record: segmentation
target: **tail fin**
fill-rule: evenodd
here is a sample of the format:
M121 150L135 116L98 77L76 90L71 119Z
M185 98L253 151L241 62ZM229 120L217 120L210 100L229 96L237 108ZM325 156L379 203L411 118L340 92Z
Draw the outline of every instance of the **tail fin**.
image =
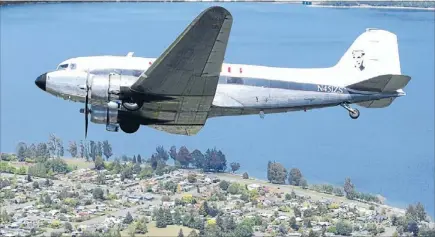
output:
M397 36L390 32L383 30L370 28L358 37L334 67L338 73L342 75L343 84L346 86L382 75L392 74L393 75L400 75L401 73Z

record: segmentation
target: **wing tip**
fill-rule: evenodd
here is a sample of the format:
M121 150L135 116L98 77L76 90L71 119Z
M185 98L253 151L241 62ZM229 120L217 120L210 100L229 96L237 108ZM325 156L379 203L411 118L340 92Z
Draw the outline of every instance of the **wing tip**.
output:
M209 14L213 14L214 18L220 15L226 16L223 18L232 18L232 16L230 12L225 8L221 6L212 6L204 10L202 14L199 15Z

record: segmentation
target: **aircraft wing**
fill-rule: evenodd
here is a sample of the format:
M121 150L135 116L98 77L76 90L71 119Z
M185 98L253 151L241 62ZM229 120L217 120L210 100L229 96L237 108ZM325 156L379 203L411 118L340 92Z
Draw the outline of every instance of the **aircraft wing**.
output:
M231 15L224 7L210 7L197 16L192 22L151 66L139 78L130 88L133 92L157 98L169 98L171 99L145 103L140 112L142 117L166 122L154 126L155 128L172 133L190 135L196 134L205 123L214 98L233 20Z

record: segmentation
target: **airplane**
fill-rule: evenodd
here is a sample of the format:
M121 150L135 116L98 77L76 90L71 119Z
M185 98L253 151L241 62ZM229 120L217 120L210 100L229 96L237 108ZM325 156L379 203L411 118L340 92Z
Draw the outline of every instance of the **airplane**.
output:
M191 136L196 134L202 129L209 118L258 114L263 118L265 114L282 113L293 111L304 111L336 106L341 106L348 111L351 118L356 120L360 115L360 111L350 105L354 104L367 108L386 108L398 97L406 95L403 89L412 77L401 74L397 37L394 33L381 29L369 28L358 37L334 66L326 68L285 68L223 63L233 21L231 13L223 7L213 6L202 11L158 58L149 58L135 57L131 51L126 56L94 56L70 58L60 63L55 70L44 73L36 79L35 84L41 89L55 96L68 100L85 104L80 112L85 114L85 138L87 134L89 113L93 123L106 125L106 131L115 132L136 133L142 124L168 133Z

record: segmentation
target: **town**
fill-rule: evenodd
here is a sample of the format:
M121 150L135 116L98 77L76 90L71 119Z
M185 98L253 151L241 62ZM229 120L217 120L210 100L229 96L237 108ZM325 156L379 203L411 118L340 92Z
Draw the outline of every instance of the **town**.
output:
M169 151L160 146L150 158L144 159L139 155L132 158L126 156L108 160L113 155L109 141L84 143L78 146L71 142L68 149L73 158L64 158L64 149L60 139L51 134L49 142L28 146L23 143L18 144L16 154L1 153L0 202L0 236L191 236L245 237L252 236L305 236L309 237L332 236L435 236L435 224L426 213L421 203L409 205L406 210L385 205L381 196L357 192L349 177L345 179L343 187L321 184L308 184L298 168L288 170L278 163L269 161L267 171L267 181L249 177L248 173L238 174L241 164L234 162L227 164L225 154L215 148L207 150L204 154L198 150L191 152L185 147L171 147Z

